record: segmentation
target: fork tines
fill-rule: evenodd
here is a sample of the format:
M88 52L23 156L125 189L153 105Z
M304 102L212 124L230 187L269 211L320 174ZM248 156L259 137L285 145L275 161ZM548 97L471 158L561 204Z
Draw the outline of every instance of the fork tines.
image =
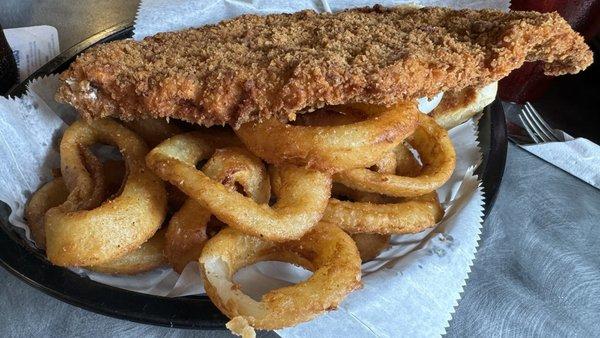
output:
M537 143L550 142L556 142L561 140L552 127L549 126L539 114L531 104L532 103L527 102L521 110L521 114L519 114L519 118L530 137Z

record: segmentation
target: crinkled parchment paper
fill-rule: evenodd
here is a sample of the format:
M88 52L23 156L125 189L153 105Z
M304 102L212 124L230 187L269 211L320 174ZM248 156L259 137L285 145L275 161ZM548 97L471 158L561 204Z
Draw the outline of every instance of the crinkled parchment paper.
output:
M295 327L277 331L283 337L341 335L348 337L412 335L419 336L430 336L443 334L465 283L477 246L482 220L483 192L477 177L472 174L481 157L476 138L476 124L471 121L449 131L457 152L457 168L448 183L437 192L446 209L446 216L436 228L416 235L394 237L390 248L375 260L364 265L363 288L351 294L337 310ZM0 98L0 200L8 204L12 211L8 221L23 230L29 239L29 231L23 220L23 209L29 197L40 185L51 179L50 170L59 166L58 153L58 141L65 127L76 118L76 113L68 106L56 103L53 98L58 82L55 75L33 81L27 94L20 98ZM308 8L318 11L332 11L378 3L389 6L404 3L416 4L407 1L235 1L147 0L141 3L135 26L135 38L139 39L155 33L212 23L246 13L260 13L292 12ZM197 263L190 263L181 276L166 267L135 276L111 276L79 269L75 271L96 281L134 291L172 297L203 293ZM263 262L242 270L236 277L250 295L258 295L266 290L302 280L309 276L309 272L283 263ZM418 5L443 5L455 7L507 9L508 1L420 1Z

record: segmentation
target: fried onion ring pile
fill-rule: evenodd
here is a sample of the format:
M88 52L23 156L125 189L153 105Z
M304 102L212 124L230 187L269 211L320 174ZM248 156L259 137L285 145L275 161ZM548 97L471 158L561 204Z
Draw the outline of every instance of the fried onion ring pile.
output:
M245 233L275 241L286 241L300 238L318 223L327 205L331 188L331 177L318 171L288 165L280 168L284 187L276 203L272 207L264 203L260 204L236 191L231 191L220 182L213 180L195 167L197 162L207 158L214 152L215 146L211 138L200 132L191 132L173 137L162 143L151 151L147 157L147 164L158 176L176 186L207 209L221 221Z
M245 149L233 147L216 149L212 156L203 167L202 171L210 178L221 183L231 191L241 189L240 193L251 198L256 202L262 204L268 203L270 198L270 184L266 169L261 161ZM211 212L194 199L189 198L183 205L172 217L168 225L166 236L165 256L176 272L181 272L189 262L198 260L204 246L210 235L209 224Z
M139 42L127 41L114 42L81 55L64 74L56 98L74 105L83 119L66 128L60 146L60 172L33 194L24 211L31 236L53 265L82 268L112 274L136 274L165 265L202 279L208 296L230 320L226 326L235 333L253 338L255 329L277 329L295 325L339 306L346 296L361 285L361 263L379 259L362 267L369 271L396 263L381 253L402 235L416 233L425 241L445 215L437 194L452 196L456 166L456 152L447 131L473 117L496 98L497 81L526 61L543 61L547 75L579 72L592 63L592 53L581 37L555 13L476 11L455 11L441 8L393 9L377 6L328 15L306 11L294 14L241 17L216 25L156 35ZM288 262L314 272L310 278L297 284L268 291L258 300L251 299L233 279L239 270L264 260ZM102 145L117 147L121 158ZM416 99L436 95L434 100ZM170 274L161 285L173 280ZM454 201L441 201L451 207Z
M455 167L455 152L447 133L433 118L417 111L416 102L405 101L388 107L360 104L333 106L298 115L297 121L286 123L273 119L243 124L239 129L212 128L187 131L164 120L143 120L120 123L107 119L88 122L77 121L66 130L60 145L61 165L59 177L44 185L31 197L25 212L35 244L47 253L49 260L56 265L85 268L108 274L138 274L167 264L180 274L190 262L198 262L206 292L219 309L232 320L226 325L232 331L249 337L254 335L254 329L276 329L298 324L337 307L347 294L361 285L361 263L372 260L389 247L391 236L419 232L438 224L444 213L435 191L448 180ZM274 260L295 264L314 272L311 278L295 285L269 291L257 302L244 293L232 280L237 271L256 262ZM118 148L123 160L106 159L93 151L96 144L108 144Z

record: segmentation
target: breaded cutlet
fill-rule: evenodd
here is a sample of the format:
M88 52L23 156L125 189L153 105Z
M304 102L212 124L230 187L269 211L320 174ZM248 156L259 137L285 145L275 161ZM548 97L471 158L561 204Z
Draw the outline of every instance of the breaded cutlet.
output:
M580 35L572 30L568 23L556 13L518 12L503 12L492 10L455 10L444 8L376 7L355 9L332 14L320 14L310 11L262 16L246 15L213 25L175 32L160 33L141 41L125 40L108 43L91 49L82 55L62 74L57 99L72 104L86 120L110 116L125 120L155 117L169 117L207 126L228 124L235 127L245 122L275 116L283 120L292 120L298 112L322 106L358 102L387 105L402 100L434 95L440 91L457 90L467 87L480 87L500 79L525 62L542 61L546 75L556 75L578 72L592 63L592 53Z

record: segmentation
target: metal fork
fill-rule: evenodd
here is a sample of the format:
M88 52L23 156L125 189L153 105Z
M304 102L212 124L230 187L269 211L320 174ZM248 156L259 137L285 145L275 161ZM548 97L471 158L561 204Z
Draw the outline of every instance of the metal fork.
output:
M563 136L547 124L547 123L539 114L531 104L530 102L526 102L519 115L519 118L530 137L535 143L554 142L560 142L565 140Z

